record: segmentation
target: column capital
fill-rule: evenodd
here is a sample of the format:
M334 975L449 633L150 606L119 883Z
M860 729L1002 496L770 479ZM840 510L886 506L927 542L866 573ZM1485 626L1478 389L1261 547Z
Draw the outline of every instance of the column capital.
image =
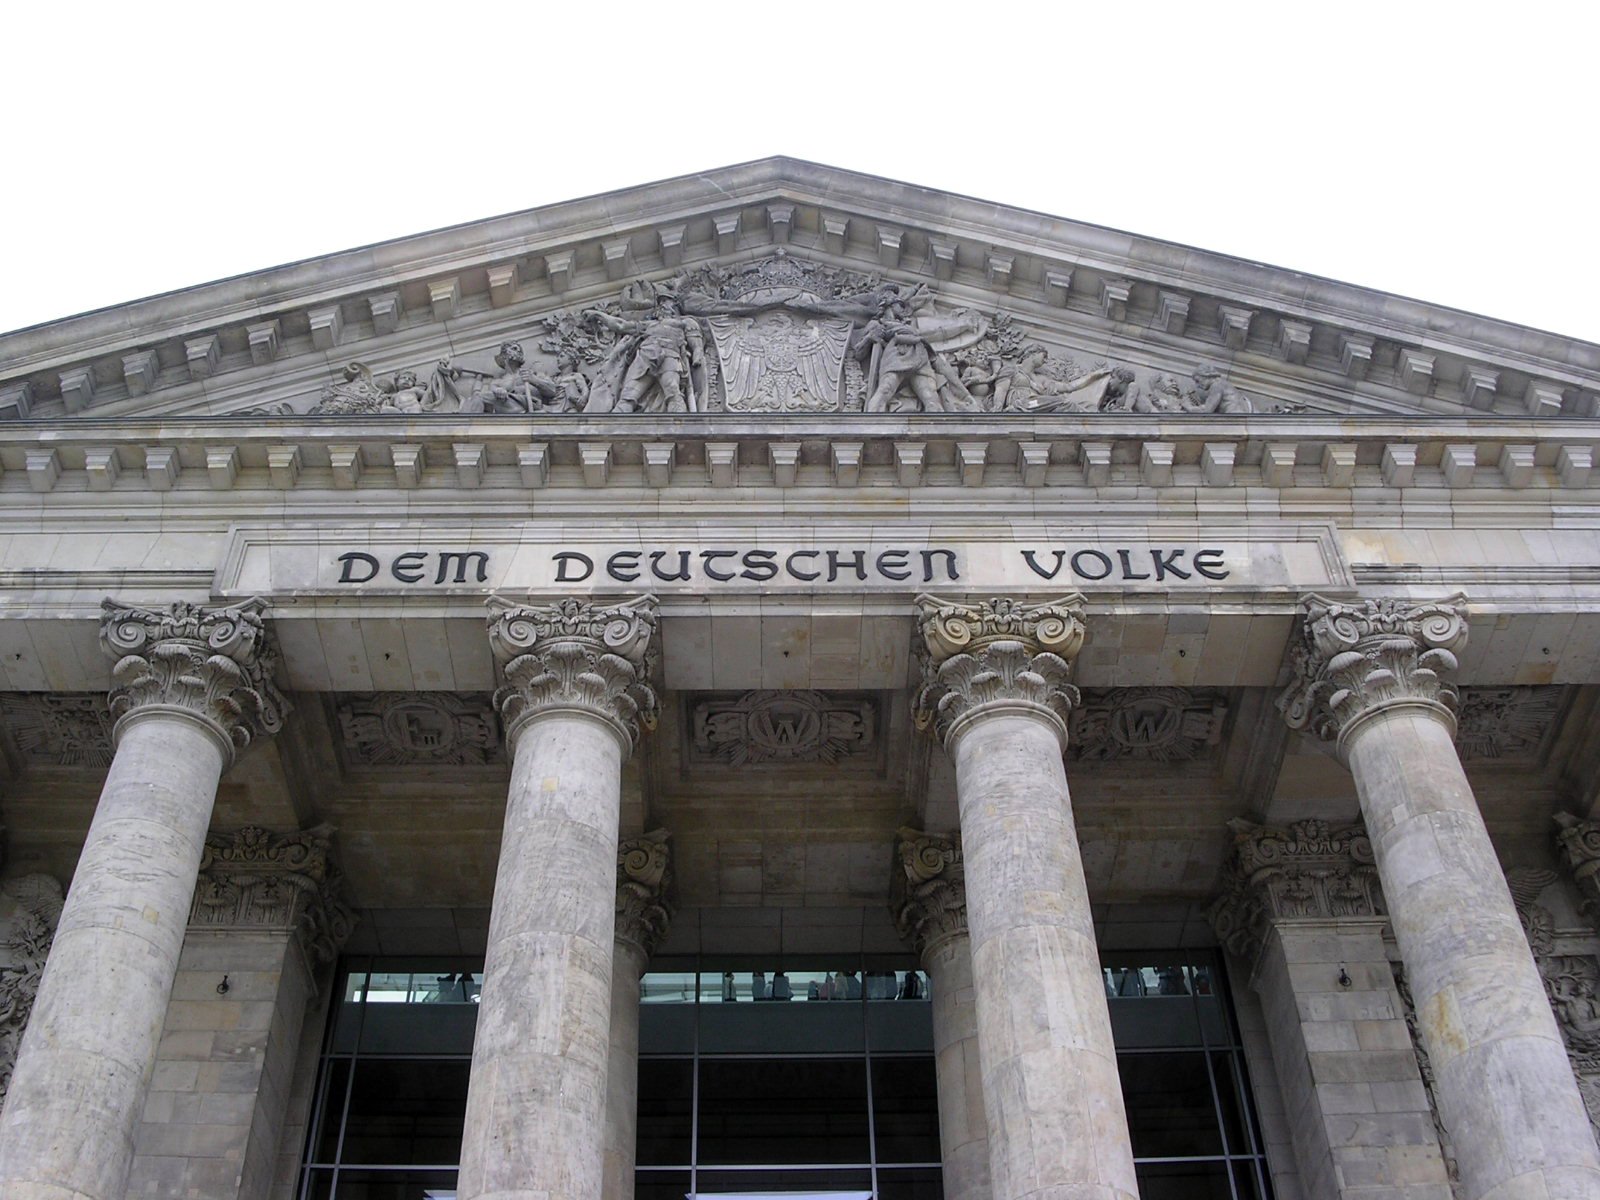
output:
M964 864L959 832L946 835L931 834L903 827L897 833L896 860L891 883L891 911L901 936L913 942L920 954L926 956L946 940L968 934Z
M1277 703L1291 729L1309 730L1344 747L1352 731L1373 715L1400 706L1425 708L1454 728L1458 699L1455 686L1445 676L1458 666L1456 653L1467 641L1465 595L1457 593L1437 601L1387 599L1343 602L1309 594L1301 602L1302 619L1292 646L1292 680Z
M1234 839L1225 869L1223 893L1206 913L1220 942L1232 953L1247 959L1254 957L1271 925L1295 920L1326 921L1384 917L1386 911L1371 843L1362 824L1336 825L1315 818L1294 822L1285 827L1262 826L1238 818L1228 823Z
M1592 918L1600 917L1600 822L1585 820L1564 812L1557 812L1555 819L1560 827L1558 839L1563 861L1580 894L1584 908Z
M657 830L635 838L622 839L618 844L616 884L616 939L639 948L647 961L665 935L674 913L670 897L672 886L670 835L666 830Z
M331 860L327 827L280 835L260 827L248 826L230 834L209 834L204 845L189 921L189 929L289 931L297 934L309 958L318 963L331 962L353 928L356 917L342 899L342 878Z
M644 596L606 607L570 597L548 605L517 604L491 597L487 633L503 682L493 698L505 724L508 745L514 746L519 728L539 714L555 711L580 712L609 724L628 753L636 744L641 731L655 728L658 698L648 682L647 658L657 623L655 598Z
M269 735L281 728L289 706L272 681L277 656L261 614L267 602L256 598L231 606L210 607L179 601L163 609L142 608L107 598L102 602L101 647L114 661L109 706L117 728L139 713L161 711L181 714L202 723L222 745L226 762L258 736Z
M918 596L917 652L922 662L922 680L914 705L918 729L932 729L948 747L970 718L985 712L1029 711L1052 722L1065 748L1067 716L1080 697L1068 680L1071 662L1083 644L1085 632L1081 616L1082 595L1075 594L1034 606L1005 596L971 602L925 595Z

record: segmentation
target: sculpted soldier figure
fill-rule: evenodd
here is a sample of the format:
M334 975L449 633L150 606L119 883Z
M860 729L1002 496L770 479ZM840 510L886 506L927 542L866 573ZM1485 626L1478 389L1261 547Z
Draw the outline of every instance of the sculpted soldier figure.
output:
M917 326L914 315L917 292L910 299L888 294L879 315L863 328L856 343L856 356L869 361L867 374L870 391L863 405L866 413L884 413L903 386L910 389L924 412L943 412L977 407L952 365L929 345L929 335ZM968 317L968 326L976 330L975 317Z
M537 394L532 382L537 373L526 366L526 357L520 342L503 342L493 361L501 371L497 374L459 366L446 359L440 361L436 369L436 378L441 384L441 392L455 393L454 383L465 376L473 377L475 381L467 396L458 396L458 411L464 414L499 413L525 413L531 411L537 401Z
M620 318L598 309L587 310L585 316L623 336L602 368L590 392L587 411L631 413L641 411L678 413L702 411L704 398L704 340L697 320L684 315L676 295L664 292L658 296L655 315L641 320ZM628 364L617 381L617 372L625 358Z

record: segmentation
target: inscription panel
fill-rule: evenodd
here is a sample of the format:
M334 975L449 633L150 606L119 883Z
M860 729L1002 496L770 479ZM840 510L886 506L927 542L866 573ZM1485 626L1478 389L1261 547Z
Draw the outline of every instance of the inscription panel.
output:
M1060 527L1034 529L962 527L951 535L849 530L784 537L757 531L689 537L641 532L633 536L564 538L549 525L499 526L492 531L417 526L376 529L236 527L214 583L218 596L486 594L499 592L610 593L636 591L675 595L1002 590L1028 591L1285 592L1349 588L1351 576L1329 527L1303 525L1153 537L1147 529Z

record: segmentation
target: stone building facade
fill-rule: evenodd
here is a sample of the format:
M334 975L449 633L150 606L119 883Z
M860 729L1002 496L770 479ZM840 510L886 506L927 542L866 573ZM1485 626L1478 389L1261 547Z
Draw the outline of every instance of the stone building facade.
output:
M626 1200L777 1192L958 1200L1115 1197L1600 1198L1600 420L1600 346L1248 262L778 158L460 227L154 298L0 337L0 1194L25 1200L121 1197Z

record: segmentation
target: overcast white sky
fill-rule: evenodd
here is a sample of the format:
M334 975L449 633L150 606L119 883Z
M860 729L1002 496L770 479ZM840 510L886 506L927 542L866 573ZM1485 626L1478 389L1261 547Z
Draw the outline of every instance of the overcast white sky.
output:
M11 5L0 21L7 56L4 146L9 173L0 200L0 330L427 229L781 153L1199 246L1600 341L1596 50L1600 11L1592 4L1280 4L902 5L803 3L705 6L541 5L353 5L321 4Z

